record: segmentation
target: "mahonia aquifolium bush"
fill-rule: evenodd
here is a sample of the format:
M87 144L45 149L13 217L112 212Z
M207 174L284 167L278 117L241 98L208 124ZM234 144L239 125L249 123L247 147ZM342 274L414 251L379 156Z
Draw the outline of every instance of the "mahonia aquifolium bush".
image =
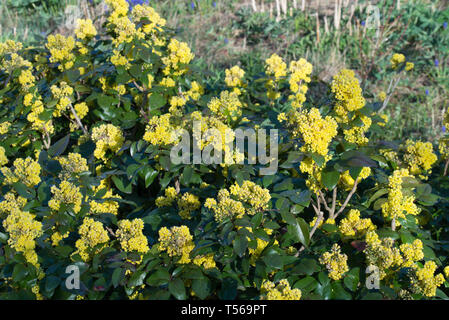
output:
M433 178L440 174L441 160L449 161L449 139L440 140L439 159L430 142L408 140L402 144L370 140L370 132L382 130L388 118L376 113L383 101L367 102L355 73L347 69L337 72L329 84L319 82L313 75L313 66L303 58L286 63L277 53L265 60L258 75L249 74L239 65L226 70L224 80L216 87L209 86L206 78L190 64L195 56L187 44L174 38L164 19L147 4L130 7L125 0L108 0L109 14L101 31L89 20L80 20L73 36L51 35L41 47L24 48L20 42L8 41L0 44L0 298L30 299L357 299L362 298L387 299L447 297L444 292L449 271L442 244L448 233L437 234L434 222L440 219L434 205L444 200L432 191ZM248 152L231 148L225 141L235 141L235 128L279 129L279 169L274 175L259 175L262 164L241 163ZM170 149L180 141L183 128L192 134L199 151L212 147L224 154L223 164L175 164L170 161ZM414 66L400 53L391 58L392 72L411 72ZM66 267L72 265L80 270L80 288L68 288ZM377 269L379 288L366 287L367 267ZM211 128L218 130L218 136L210 133ZM194 121L199 124L199 130L194 130Z

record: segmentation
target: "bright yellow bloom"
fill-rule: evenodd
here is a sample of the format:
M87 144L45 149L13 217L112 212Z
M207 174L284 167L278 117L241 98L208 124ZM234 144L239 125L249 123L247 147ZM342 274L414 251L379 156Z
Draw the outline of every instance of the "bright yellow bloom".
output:
M121 246L124 251L129 252L136 251L143 254L149 250L147 237L142 234L144 226L143 219L125 220L127 219L118 221L118 229L116 233L117 238L120 242Z
M75 245L78 250L76 251L85 262L89 261L92 256L100 252L106 243L110 240L107 232L104 228L102 223L86 217L83 221L83 224L79 227L78 232L81 237L76 241ZM104 245L98 248L97 248L95 248L101 244Z
M77 38L83 40L87 40L96 36L97 35L97 31L94 25L93 24L91 19L78 19L77 22L77 28L75 29L75 33Z
M168 229L164 227L159 230L159 251L166 251L170 257L180 257L177 263L184 264L191 262L190 253L194 247L193 238L187 226L181 226L179 227L175 226Z
M331 251L324 253L319 259L320 264L325 265L329 273L328 277L334 280L338 280L342 278L344 274L349 270L347 263L347 255L342 253L339 245L335 243L332 247Z
M353 239L358 238L364 236L366 232L371 231L376 229L376 227L369 218L361 219L360 216L360 211L356 209L351 209L346 217L341 220L339 226L339 230L342 235L349 238Z
M29 187L33 187L38 184L39 184L41 180L40 175L41 171L41 167L38 162L29 157L25 159L19 158L14 161L12 168L2 167L0 170L5 177L6 177L5 182L7 184L12 184L20 181L22 183Z
M78 213L81 209L82 195L79 188L70 182L64 180L60 183L59 188L55 186L51 186L52 198L47 205L54 211L59 211L61 204L68 205L72 205L74 213Z
M299 289L291 289L290 285L287 279L281 279L277 285L274 283L267 280L263 281L261 288L261 294L262 292L261 300L300 300L302 293Z
M111 124L103 124L99 126L92 129L92 139L96 144L96 148L94 154L95 158L100 159L107 161L106 153L109 149L112 153L116 153L122 146L125 140L122 133L121 129Z

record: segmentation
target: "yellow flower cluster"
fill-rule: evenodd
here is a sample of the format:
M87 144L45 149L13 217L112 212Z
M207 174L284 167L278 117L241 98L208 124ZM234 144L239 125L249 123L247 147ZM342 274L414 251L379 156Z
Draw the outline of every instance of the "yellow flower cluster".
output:
M6 42L0 44L0 68L4 70L8 74L12 74L13 71L18 70L22 68L32 68L32 64L30 61L26 60L17 53L22 50L23 46L22 43L11 40L6 40ZM4 59L7 55L8 59Z
M72 68L74 63L75 57L73 53L73 49L75 48L75 41L73 37L65 37L59 34L48 36L47 41L46 47L50 52L50 63L59 63L58 69L61 71L64 71Z
M243 106L239 99L238 94L234 92L222 91L220 94L220 98L215 97L208 103L208 107L213 114L219 119L224 122L235 121L241 116L242 112L242 108Z
M331 219L331 218L326 219L326 221L325 222L323 218L321 218L318 223L317 228L319 228L324 224L328 224L335 225L335 219ZM313 228L317 222L318 218L316 215L309 224L311 228Z
M119 214L118 213L119 207L119 203L109 198L117 198L121 199L121 196L114 194L112 190L108 185L105 180L102 180L100 185L93 190L96 192L98 192L103 189L107 190L101 198L101 201L90 200L89 205L90 203L90 213L96 215L107 213L115 215Z
M449 159L449 138L445 137L441 138L439 141L438 149L439 147L439 152L441 155L442 159L447 160L445 159Z
M215 219L217 222L221 222L228 218L234 218L234 217L238 218L242 217L245 213L245 208L242 203L231 198L229 191L225 189L221 189L218 193L217 200L210 198L206 199L205 207L212 210L214 214Z
M339 184L341 184L344 188L347 191L351 190L355 182L355 181L351 176L349 170L345 170L340 176ZM363 167L357 178L357 182L359 182L364 179L368 178L371 174L371 168L369 167Z
M75 34L78 39L85 40L89 40L89 39L94 37L97 35L97 31L94 25L93 24L91 19L78 19L77 22L77 26L75 30Z
M78 232L81 238L76 241L75 245L78 250L76 251L84 261L88 262L93 255L99 253L107 242L109 241L109 237L107 232L104 228L102 223L86 217L83 221L83 224L79 227ZM102 244L103 246L96 248L98 246Z
M29 157L25 158L27 159L17 158L13 164L13 168L2 167L0 170L2 174L6 177L5 182L7 184L12 184L18 182L22 183L29 187L33 187L38 184L39 184L41 180L40 175L41 171L41 167L38 162Z
M225 82L227 86L233 88L237 88L244 87L243 78L244 80L245 71L238 66L237 65L225 70ZM239 91L234 91L237 93L241 92L238 90Z
M301 147L301 151L309 153L316 153L323 156L327 156L329 145L332 140L337 134L337 128L338 126L335 120L330 115L323 118L317 108L313 108L308 111L305 110L298 113L298 117L295 121L298 131L293 131L293 135L296 137L300 136L303 140L305 144Z
M421 174L425 172L426 173L430 174L432 165L437 161L437 157L435 153L433 153L433 147L431 142L422 142L420 141L414 142L408 138L405 145L406 151L403 158L404 162L407 164L410 174L415 175L419 175L424 178Z
M301 108L306 99L305 95L309 89L305 83L309 83L311 80L310 75L312 72L313 66L308 61L302 58L297 61L292 61L289 66L290 76L289 82L290 90L294 93L289 98L292 102L292 107L295 109Z
M173 187L169 187L165 189L165 196L161 196L157 198L155 202L158 207L171 206L175 200L178 206L178 212L182 219L190 219L192 211L198 210L201 206L201 204L198 197L194 195L187 192L181 195L178 195Z
M7 122L4 122L0 123L0 134L2 135L7 133L8 132L11 125L11 123L6 121Z
M394 242L391 238L385 238L381 240L375 231L369 231L366 235L365 239L366 245L364 251L369 265L373 265L379 267L379 276L380 280L384 279L387 274L387 270L396 266L401 266L403 259L399 249L393 246Z
M118 229L116 235L119 241L121 246L124 251L129 252L136 251L143 254L149 251L148 242L146 236L142 233L144 226L143 220L139 219L129 220L125 219L118 222Z
M181 42L173 38L172 38L168 46L168 56L162 58L162 62L164 63L165 67L163 71L165 75L171 75L178 76L184 74L189 69L185 66L194 58L194 54L193 54L188 46L186 42Z
M31 71L32 70L22 70L18 78L18 80L21 86L22 86L22 90L26 92L27 91L32 87L34 86L36 78L35 80L35 78Z
M241 187L236 183L230 187L230 191L222 188L218 193L217 200L210 198L206 199L205 207L211 209L214 213L215 221L220 222L228 218L240 218L246 213L250 215L254 215L258 212L263 211L268 209L268 204L271 198L268 190L261 187L250 181L244 181ZM235 199L231 198L232 195Z
M28 262L39 268L38 257L35 251L35 239L42 234L42 223L35 220L34 215L16 208L13 209L3 222L3 226L9 235L8 244L18 252L23 253L26 260Z
M122 146L125 140L122 133L121 129L111 124L103 124L99 126L92 129L92 139L96 144L96 149L94 150L94 154L95 158L100 159L107 162L106 152L109 150L115 154Z
M412 267L416 261L422 260L424 257L423 248L423 244L421 240L417 239L412 243L410 245L409 243L401 244L400 246L400 250L403 256L403 260L402 267Z
M396 219L396 226L401 224L397 220L399 218L405 218L405 214L416 215L420 213L420 209L416 205L414 202L415 199L413 195L409 195L407 196L403 194L402 185L402 181L404 177L410 177L408 169L400 169L394 171L392 176L389 177L388 194L388 201L382 204L382 213L385 218L389 220Z
M276 54L272 54L265 62L266 64L265 68L266 72L266 74L270 76L274 76L276 80L287 75L287 66L285 62L283 61L281 57Z
M300 300L302 294L301 290L297 289L291 289L290 285L287 279L281 279L277 285L270 281L266 280L262 282L261 289L261 294L262 292L261 300Z
M0 147L0 166L3 166L7 164L8 162L8 160L6 156L6 152L4 148L1 145Z
M342 235L349 238L354 239L362 237L369 231L375 230L376 226L372 222L370 218L366 218L362 219L360 217L360 211L356 209L351 209L346 217L341 220L339 226L339 230Z
M53 113L54 116L57 117L61 116L62 113L65 112L71 103L71 101L70 97L73 93L73 88L66 83L67 82L61 82L59 87L55 85L52 86L51 89L53 97L58 100L57 105L56 103L56 108Z
M168 145L175 144L179 138L177 129L170 123L171 115L172 114L168 113L160 116L155 116L150 119L145 132L143 139L153 145Z
M214 258L214 254L212 253L209 254L205 255L199 255L195 257L194 256L193 262L195 265L202 266L206 269L216 268L216 264Z
M82 154L76 153L70 153L64 157L58 157L57 159L61 166L62 170L59 176L61 180L66 180L71 177L76 176L83 172L90 171L87 164L87 160L80 155Z
M335 96L337 103L335 107L335 111L338 116L337 119L338 122L346 123L350 120L348 117L347 113L355 111L360 109L364 107L365 102L359 82L355 75L354 71L347 69L342 69L338 74L334 76L331 85L331 89Z
M79 188L70 182L65 180L60 183L59 188L55 186L51 186L52 198L47 205L54 211L59 211L61 204L67 205L71 205L74 213L78 213L81 209L82 199L82 195Z
M416 292L420 293L428 297L432 297L436 295L436 290L439 286L443 284L445 280L443 274L440 273L435 275L435 272L437 268L436 262L432 261L426 261L423 268L417 268L415 271L415 275L412 279L411 283L413 288Z
M25 205L26 205L27 201L26 199L20 196L15 197L14 193L9 192L3 196L4 200L0 202L0 216L3 216L4 214L8 214L14 210L22 210Z
M179 226L181 227L174 226L169 229L164 227L159 230L159 251L166 251L170 257L180 257L177 263L183 264L190 263L190 253L194 247L193 238L187 226Z
M274 77L274 79L270 79L266 82L265 86L267 89L267 97L272 100L276 99L280 97L280 93L278 91L278 80L283 77L287 76L287 66L285 62L277 54L273 54L270 58L266 59L265 64L265 71L266 75L270 77Z
M251 181L246 180L242 183L241 187L237 182L229 188L230 194L234 196L236 199L249 205L249 208L247 208L247 214L252 215L257 213L268 209L268 204L271 198L271 196L268 189L263 188Z
M391 65L392 69L397 69L398 66L405 62L405 57L404 55L399 53L395 53L390 60Z
M138 4L133 7L132 14L133 19L136 23L143 19L146 19L145 23L140 27L142 31L146 34L152 34L158 31L162 31L162 27L164 27L166 23L166 20L160 17L160 15L151 7L147 5L142 5Z
M347 263L348 258L346 254L341 253L341 249L339 245L335 243L332 247L331 251L324 253L319 259L320 264L325 265L329 273L328 277L334 280L338 280L342 278L344 274L349 270Z

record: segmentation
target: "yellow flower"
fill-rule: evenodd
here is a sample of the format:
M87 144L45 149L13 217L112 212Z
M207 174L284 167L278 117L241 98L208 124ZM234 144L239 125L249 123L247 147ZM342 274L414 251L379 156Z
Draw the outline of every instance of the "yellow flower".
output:
M8 163L8 160L6 156L5 150L4 148L0 146L0 166L2 166Z
M431 173L430 169L437 160L437 156L433 152L433 148L432 143L428 142L422 142L420 141L414 142L408 138L405 145L406 149L406 153L404 155L404 161L408 166L410 174L415 175L419 175L423 173Z
M347 255L342 253L339 245L334 243L330 252L325 252L319 259L320 264L325 265L329 273L328 277L334 280L338 280L342 278L344 274L349 270L347 263Z
M167 145L174 144L178 139L178 134L177 129L170 123L171 115L172 114L168 113L160 116L155 116L151 118L147 126L143 139L153 145Z
M159 251L166 251L170 257L180 257L177 263L184 264L191 262L190 253L194 247L193 239L187 226L179 226L181 227L174 226L169 229L164 227L159 230Z
M271 76L275 76L276 80L287 75L287 66L285 62L277 54L273 54L265 61L266 65L266 74Z
M116 153L122 146L125 140L122 133L121 129L111 124L103 124L92 129L92 139L96 144L96 149L94 150L94 154L95 158L100 159L107 161L106 153L109 149L112 153Z
M353 238L358 238L364 236L366 232L371 231L376 229L376 227L369 218L363 219L360 218L360 211L356 209L351 209L348 214L347 217L343 218L340 222L339 229L340 233L346 237Z
M83 221L83 224L79 227L78 232L81 237L76 241L75 245L78 250L74 253L78 253L83 260L87 262L95 254L99 253L103 247L94 248L101 244L105 245L109 241L109 237L101 222L86 217Z
M41 180L40 176L41 168L38 162L29 157L25 159L18 158L14 161L12 169L4 167L3 166L0 170L5 177L6 177L5 182L7 184L12 184L20 181L22 183L29 187L33 187L38 184L39 184Z
M392 69L396 69L399 65L405 62L405 57L404 55L399 53L395 53L390 60L391 65Z
M73 65L73 61L75 60L75 56L72 51L75 47L75 41L72 36L66 37L59 34L48 36L47 41L46 47L50 52L50 63L59 63L59 67L60 71L64 71L70 69Z
M233 66L232 68L228 69L225 70L225 82L228 87L242 87L243 83L242 79L244 78L245 72L246 71L242 70L239 66Z
M302 293L299 289L291 289L290 285L287 279L281 279L277 285L274 283L267 280L264 280L261 287L261 294L262 292L261 300L300 300Z
M135 219L133 220L120 220L118 223L118 229L116 233L117 237L120 242L122 249L127 252L136 251L143 254L149 251L147 238L142 233L144 226L143 219Z
M216 268L216 264L214 258L214 254L212 253L209 254L205 255L200 255L196 256L193 260L193 263L199 266L203 266L206 269Z
M82 40L86 39L87 40L96 36L97 35L97 31L94 25L93 24L91 19L78 19L77 22L77 27L75 30L76 37Z
M59 211L61 204L72 205L74 213L78 213L81 210L82 196L80 189L70 182L64 180L60 183L59 188L55 186L51 186L51 191L53 195L51 200L49 201L48 205L51 209L55 211Z
M405 196L402 190L402 179L405 177L410 177L408 169L400 169L394 171L392 176L389 177L389 184L388 201L382 204L382 212L383 216L389 220L396 219L396 225L400 225L396 218L405 218L405 214L416 215L420 213L420 209L414 203L415 199L413 195Z
M208 107L213 114L217 116L220 120L225 122L230 120L235 121L241 116L242 112L242 104L239 99L238 95L234 92L222 91L219 98L214 97L208 104Z
M42 223L35 220L33 215L16 208L14 208L3 221L3 226L9 235L8 244L18 252L23 253L26 260L30 263L39 268L38 257L34 250L36 244L34 240L42 234Z
M412 286L415 291L424 295L428 297L432 297L436 295L436 289L444 283L444 277L441 273L434 275L437 268L436 262L432 261L427 261L422 269L418 267L415 271L415 275L412 279Z

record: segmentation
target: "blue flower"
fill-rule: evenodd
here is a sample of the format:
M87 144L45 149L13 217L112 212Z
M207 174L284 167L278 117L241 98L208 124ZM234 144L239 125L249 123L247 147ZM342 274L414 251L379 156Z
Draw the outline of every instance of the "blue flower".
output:
M439 61L440 60L436 59L434 61L435 66L438 67L439 65Z
M445 133L446 131L446 127L444 126L442 126L442 132Z
M192 10L196 9L195 8L195 3L192 1L190 5Z
M217 4L215 3L217 2L213 1L212 6L215 8Z
M446 29L447 29L448 25L448 22L444 22L443 24L443 28Z
M366 22L365 21L361 21L361 25L364 26L365 26Z
M224 40L225 45L226 44L230 43L229 42L229 41L226 37Z
M429 95L429 90L427 88L425 91L426 96L427 95Z

